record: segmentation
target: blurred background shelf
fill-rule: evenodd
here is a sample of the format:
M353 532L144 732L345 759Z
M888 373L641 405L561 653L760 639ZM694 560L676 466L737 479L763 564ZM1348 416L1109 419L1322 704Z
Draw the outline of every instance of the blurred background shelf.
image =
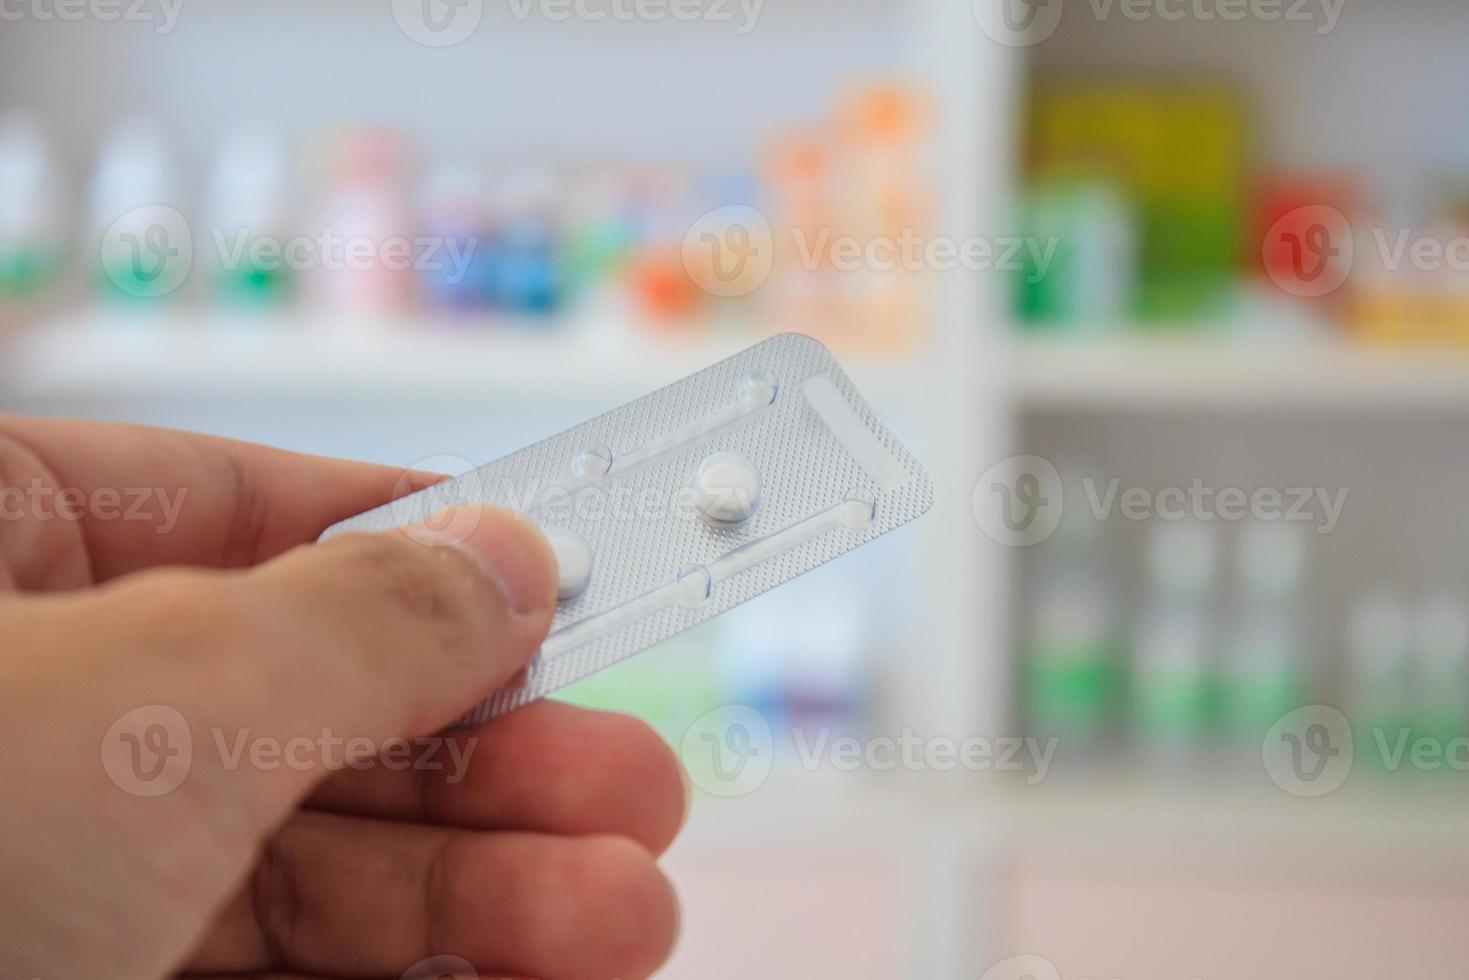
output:
M1034 785L990 774L971 779L924 774L881 777L778 772L761 788L735 799L701 799L701 821L678 847L688 854L758 846L781 850L811 847L865 850L912 847L929 826L957 827L975 849L999 855L1012 848L1057 847L1200 849L1218 845L1288 851L1300 857L1373 865L1410 854L1419 869L1441 860L1469 869L1469 838L1462 825L1469 789L1444 779L1367 778L1354 780L1334 794L1315 799L1295 798L1268 784L1204 773L1172 780L1143 772L1106 774L1083 780L1053 780ZM830 819L836 811L847 815L840 822Z
M1130 338L1095 340L1024 338L1015 345L1015 392L1021 408L1036 411L1128 411L1221 410L1248 412L1283 410L1371 412L1469 410L1469 350L1385 349L1335 340L1284 342L1273 340L1232 341L1193 337Z
M329 396L342 390L372 389L386 399L403 397L478 404L512 401L607 400L610 407L710 365L760 339L743 325L723 329L682 326L657 335L635 325L635 318L601 314L547 324L543 319L483 315L383 317L301 313L288 315L87 311L56 318L41 326L0 337L0 383L8 395L23 397L132 392ZM856 359L858 381L896 388L902 381L898 369Z

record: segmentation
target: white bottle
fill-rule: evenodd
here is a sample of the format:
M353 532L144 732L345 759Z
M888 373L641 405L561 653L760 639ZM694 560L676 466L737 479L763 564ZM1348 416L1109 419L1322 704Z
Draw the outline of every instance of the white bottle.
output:
M1216 525L1190 518L1170 521L1156 521L1149 529L1145 561L1149 596L1143 609L1134 638L1132 710L1134 728L1148 754L1180 758L1199 748L1211 727L1215 689L1214 637L1210 606L1218 566L1219 536Z
M193 257L192 231L185 215L178 209L179 197L164 140L156 127L141 121L128 121L119 126L102 152L95 174L87 233L84 238L89 264L97 270L99 288L115 297L156 298L176 294L187 280Z
M208 238L200 245L209 255L213 283L222 299L249 303L278 298L289 278L285 250L288 239L286 154L279 140L267 129L252 124L233 128L221 143L205 190L204 207L208 227L200 231Z
M1469 714L1469 615L1463 598L1446 589L1441 589L1428 596L1418 608L1412 627L1414 726L1445 743L1464 734L1465 722Z
M62 238L59 197L52 163L39 126L34 118L18 112L0 118L0 299L33 293L56 275L62 249Z
M1221 676L1221 712L1228 735L1255 750L1274 722L1302 704L1308 671L1303 657L1298 600L1306 562L1305 529L1297 524L1257 521L1242 526L1236 549L1237 613L1224 646Z
M1409 619L1404 605L1396 595L1381 590L1359 598L1348 619L1347 646L1350 659L1350 694L1351 720L1360 737L1375 728L1392 729L1405 723L1411 712L1412 702Z

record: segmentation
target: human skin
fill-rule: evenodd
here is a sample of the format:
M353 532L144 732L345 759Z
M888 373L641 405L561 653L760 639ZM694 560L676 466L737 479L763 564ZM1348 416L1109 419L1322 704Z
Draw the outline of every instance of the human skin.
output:
M315 539L331 523L385 502L406 488L403 472L163 430L0 415L0 488L26 488L32 502L72 490L73 510L8 505L0 522L0 978L145 980L176 976L396 978L431 957L433 975L467 963L477 975L567 980L631 980L648 976L665 961L677 934L677 902L656 863L685 820L689 795L678 761L655 733L629 717L543 701L452 737L435 759L467 758L467 768L390 765L319 749L322 734L386 750L394 739L432 736L523 667L546 635L555 606L554 560L540 531L503 509L463 508L431 528ZM160 795L142 795L116 772L119 745L152 745L160 707L180 719L193 756L181 783ZM130 518L92 504L140 487L185 496L170 521L162 506ZM221 744L296 745L289 766L220 751Z

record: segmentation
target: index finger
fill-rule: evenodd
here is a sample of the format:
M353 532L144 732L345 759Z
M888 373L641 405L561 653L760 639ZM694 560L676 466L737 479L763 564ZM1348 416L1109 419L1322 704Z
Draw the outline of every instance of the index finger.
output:
M57 484L49 492L65 490L81 501L95 501L104 493L110 505L105 516L89 505L75 508L94 581L100 582L143 568L160 565L189 565L228 568L253 566L310 541L335 522L436 482L441 477L388 467L289 452L240 441L141 426L0 415L0 458L11 448L37 457ZM129 513L137 501L147 505Z

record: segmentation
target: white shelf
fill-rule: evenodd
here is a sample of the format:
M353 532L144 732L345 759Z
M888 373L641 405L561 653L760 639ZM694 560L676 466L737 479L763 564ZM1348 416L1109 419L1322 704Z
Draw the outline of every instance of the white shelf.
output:
M1357 779L1336 793L1319 799L1296 798L1271 786L1248 785L1228 778L1174 779L1100 775L1093 780L1053 780L1034 786L992 774L830 776L779 771L768 783L747 797L720 800L699 792L682 848L691 853L742 847L776 851L818 845L857 850L887 849L932 826L960 827L972 846L983 849L1035 848L1285 848L1306 858L1318 853L1340 862L1353 855L1371 863L1384 859L1450 861L1469 868L1469 837L1463 833L1464 789L1455 785L1397 775Z
M506 403L615 405L682 378L756 342L761 336L748 328L699 325L661 335L609 314L553 321L474 318L327 318L305 314L265 316L81 311L0 338L0 400L22 404L80 398L323 397L367 392L374 398L476 405ZM891 392L903 382L899 366L856 359L849 367L859 386Z
M1406 410L1469 410L1469 351L1379 349L1328 341L1281 343L1262 341L1109 339L1072 341L1027 338L1014 345L1015 394L1022 408L1037 411L1068 410L1140 411L1177 409Z

